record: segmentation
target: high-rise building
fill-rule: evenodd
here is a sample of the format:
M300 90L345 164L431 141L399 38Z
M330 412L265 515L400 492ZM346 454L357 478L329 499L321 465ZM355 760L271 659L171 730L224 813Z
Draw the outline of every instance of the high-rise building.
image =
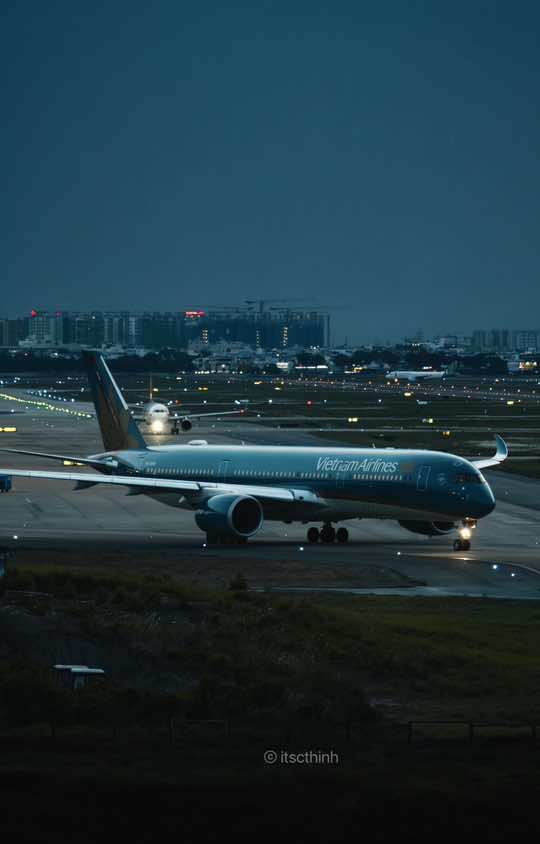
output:
M535 351L539 348L539 332L535 330L529 329L527 330L517 330L512 332L512 350L520 352Z
M318 310L307 311L276 308L265 311L253 311L248 308L229 306L206 311L200 310L185 310L184 332L187 340L199 340L206 344L211 344L222 341L234 343L243 343L259 349L320 346L325 346L326 335L329 331L329 317Z
M37 346L60 346L63 342L63 318L60 312L51 313L34 309L32 309L28 323L28 329L27 340L31 343Z
M28 318L24 318L8 319L0 319L0 346L9 347L15 347L28 336Z
M540 331L532 329L523 330L495 329L489 331L483 330L475 330L472 335L471 346L472 350L478 352L492 352L498 354L504 354L510 352L520 352L530 350L537 350L540 346Z

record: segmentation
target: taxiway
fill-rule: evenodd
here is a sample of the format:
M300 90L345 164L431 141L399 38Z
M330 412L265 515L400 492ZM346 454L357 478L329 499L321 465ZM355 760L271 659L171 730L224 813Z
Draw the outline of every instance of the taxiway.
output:
M169 568L181 573L205 572L210 555L222 577L242 570L250 583L263 588L342 589L364 593L391 590L426 596L458 595L540 599L540 483L488 470L486 475L496 494L498 504L493 514L479 523L470 552L455 554L449 536L430 538L408 533L396 523L370 520L348 522L350 541L346 546L307 545L304 526L266 523L260 533L246 545L207 549L191 513L166 507L142 495L128 496L123 489L96 488L74 492L71 483L15 478L12 492L0 496L0 546L18 550L18 559L25 549L62 550L86 551L89 561L103 548L133 551L133 557L160 548ZM67 407L72 413L0 398L0 414L22 411L12 415L17 432L1 435L0 446L81 456L103 451L97 424L89 406L79 402ZM244 418L199 425L183 438L160 438L159 442L179 442L203 438L215 443L246 442L324 446L321 440L306 432L268 428ZM50 461L5 453L0 456L0 468L54 468Z

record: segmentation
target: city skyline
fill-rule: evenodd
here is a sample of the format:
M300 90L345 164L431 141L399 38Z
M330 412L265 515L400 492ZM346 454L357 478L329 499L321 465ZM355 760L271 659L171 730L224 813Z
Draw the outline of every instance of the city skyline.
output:
M310 310L285 306L264 310L271 300L251 300L240 305L229 305L223 308L195 309L162 312L156 311L112 311L97 309L90 311L70 311L65 309L54 311L32 309L29 314L10 319L0 316L0 347L22 348L59 347L106 347L115 346L144 349L184 348L194 343L209 347L217 344L244 344L255 349L320 348L344 347L332 340L330 313L328 309ZM444 348L465 348L479 352L486 351L500 353L540 349L540 330L529 327L507 327L475 328L469 334L454 330L431 335L418 332L411 337L399 337L398 343ZM395 344L387 341L373 345L390 346ZM350 343L348 348L361 347L359 343Z
M521 323L505 321L489 323L486 318L481 322L467 321L468 328L463 328L463 321L459 319L459 328L454 324L436 329L428 325L414 325L410 331L391 337L384 336L380 333L374 334L371 339L355 340L346 334L340 339L333 336L340 331L340 326L336 326L339 310L314 304L311 308L299 306L290 305L290 311L319 311L323 313L329 312L331 316L332 345L343 345L345 340L351 346L386 344L387 339L390 343L398 343L406 339L421 337L427 339L446 336L471 336L476 332L486 332L500 331L505 332L536 331L535 320L531 320L528 315ZM136 305L129 307L123 306L116 308L100 305L84 307L71 307L59 305L46 307L41 302L39 306L26 307L23 311L6 307L4 302L0 313L0 319L20 319L29 318L35 313L45 313L49 315L106 313L115 314L127 313L134 314L168 314L181 316L189 312L203 311L209 315L224 309L242 309L246 300L242 300L236 305L231 305L231 299L227 303L210 306L201 301L189 302L188 306L165 308L155 306L145 307ZM283 305L283 310L288 309Z

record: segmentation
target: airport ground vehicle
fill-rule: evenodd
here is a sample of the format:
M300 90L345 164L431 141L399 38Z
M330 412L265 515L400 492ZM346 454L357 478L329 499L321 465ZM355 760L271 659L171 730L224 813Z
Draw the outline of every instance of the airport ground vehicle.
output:
M0 474L0 493L4 493L10 491L12 487L12 476L5 474Z

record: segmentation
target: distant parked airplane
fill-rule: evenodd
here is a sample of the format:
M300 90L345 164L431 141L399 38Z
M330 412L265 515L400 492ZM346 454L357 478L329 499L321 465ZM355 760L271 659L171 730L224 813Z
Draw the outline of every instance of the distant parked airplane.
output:
M415 371L397 370L386 373L385 378L393 380L405 380L409 382L415 382L423 380L432 380L441 379L446 376L446 371L424 370Z

